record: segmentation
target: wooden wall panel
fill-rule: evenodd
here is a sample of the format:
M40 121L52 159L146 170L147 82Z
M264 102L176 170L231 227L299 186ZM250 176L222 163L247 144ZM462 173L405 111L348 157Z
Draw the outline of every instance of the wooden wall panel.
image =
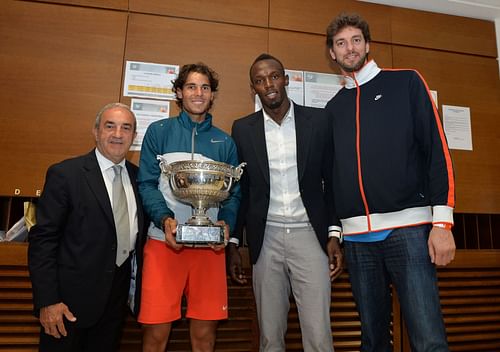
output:
M452 150L456 179L457 211L469 213L500 213L500 158L498 152L500 148L500 141L498 134L500 103L500 85L497 60L490 58L398 46L393 46L394 67L407 68L416 68L425 78L430 88L438 91L438 106L447 105L468 106L471 110L471 118L473 151Z
M87 151L94 145L91 130L96 111L107 102L121 100L129 104L130 98L120 96L124 59L174 64L204 61L220 74L221 86L214 108L215 124L229 132L233 119L253 112L253 100L248 84L248 68L256 56L267 51L283 60L287 68L327 72L338 72L325 53L324 33L329 21L341 11L360 12L370 23L373 41L371 55L381 67L416 67L426 78L430 87L439 92L439 104L471 106L474 151L452 151L457 177L457 210L466 213L500 214L500 171L498 127L500 87L494 29L490 22L388 7L351 0L254 0L205 2L192 0L40 0L24 1L2 0L0 7L0 153L0 195L12 196L15 188L21 188L21 196L32 196L42 187L45 170L49 164ZM499 350L499 251L469 251L459 251L452 266L439 270L440 286L451 349L457 351ZM37 351L38 326L31 314L31 291L26 269L26 245L0 244L0 351ZM250 285L242 287L230 286L232 320L220 325L220 348L232 351L255 351L257 332ZM334 285L332 311L335 346L337 351L359 351L359 322L354 307L347 277L345 273ZM129 319L122 345L122 351L140 351L141 332L137 324ZM484 245L474 229L488 225L463 221L466 247ZM180 322L173 331L171 348L186 351L187 332L185 322ZM396 349L408 345L402 332L399 307L395 303L393 336ZM296 312L290 312L289 349L301 349ZM498 216L491 218L492 244L498 243ZM10 201L0 201L0 211L11 218ZM137 162L138 153L130 153L132 160ZM172 114L177 113L174 102Z
M32 294L27 265L27 243L0 243L0 351L19 352L38 351L38 344L40 327L37 320L32 314ZM232 352L257 350L255 338L257 334L256 314L253 294L250 279L249 284L242 286L228 283L229 319L221 322L217 332L217 351L228 351ZM130 315L127 320L120 346L120 352L134 352L141 351L142 333L139 325ZM188 323L186 319L181 319L173 324L173 328L168 347L168 351L190 351L189 340Z
M130 14L125 60L140 61L181 65L201 61L208 65L218 73L220 79L218 92L212 110L215 125L229 133L233 120L237 118L253 112L253 101L249 87L248 70L255 57L261 53L267 51L267 31L259 28L184 19L154 16L139 14ZM172 115L177 114L178 110L173 100L171 104ZM124 102L129 103L130 97L123 97ZM137 158L136 154L133 159Z
M448 51L473 54L497 58L494 22L480 20L469 18L413 10L394 7L391 8L392 30L392 39L394 44L406 45Z
M4 0L0 6L0 46L7 49L0 53L1 74L0 102L4 108L0 116L0 148L3 152L0 165L3 170L0 195L12 196L20 188L19 196L33 196L41 189L46 168L51 163L85 152L93 146L91 127L96 111L107 102L119 100L129 103L131 99L120 96L124 59L180 64L202 60L218 71L221 79L221 88L213 110L217 125L228 131L234 119L253 111L253 100L248 84L248 67L258 54L268 51L281 59L288 68L338 73L338 69L328 58L324 43L324 32L329 21L341 11L358 11L370 22L373 38L371 55L381 67L420 67L434 89L438 89L441 103L472 106L473 117L474 152L453 151L457 173L458 210L464 212L499 213L498 157L489 151L498 149L497 126L499 84L494 32L491 22L402 9L350 0L321 1L275 0L240 1L218 0L209 3L197 0L149 0L72 0L22 1ZM440 51L411 49L414 47L436 48ZM137 163L139 153L133 152L130 157ZM450 53L476 53L468 56ZM172 114L178 113L173 103Z
M296 32L280 30L269 30L269 53L281 60L287 69L310 71L329 73L333 73L333 66L331 66L331 60L327 51L323 35Z
M270 53L280 59L287 69L292 69L319 72L341 74L337 64L333 63L326 47L324 35L312 34L280 30L269 30L269 43ZM384 44L373 43L370 47L370 56L376 58L377 63L383 67L392 67L392 50L390 45Z
M96 112L106 103L119 100L127 14L113 11L28 2L4 1L0 13L0 65L2 72L0 76L0 104L2 108L0 115L0 140L2 180L0 184L0 195L14 195L14 189L19 188L22 196L34 196L37 190L42 188L45 171L48 165L72 155L80 154L90 149L94 145L91 131Z
M469 250L457 252L457 257L452 266L438 269L438 275L441 303L447 332L450 351L500 351L500 251L477 251Z
M331 20L341 12L355 12L359 13L369 22L372 39L373 41L391 43L390 12L390 7L382 5L367 3L351 0L337 0L333 1L315 0L304 1L302 0L270 0L270 28L283 29L287 30L314 33L324 35L327 27Z
M255 26L267 27L268 23L268 14L269 0L240 0L236 1L228 0L214 0L210 1L196 0L130 0L130 11L171 16L206 20L219 22L234 23Z
M500 250L458 250L455 259L449 266L438 268L438 275L441 303L451 351L496 351L500 349ZM0 243L0 351L18 352L37 351L39 326L37 321L32 315L32 296L27 267L27 245L23 243ZM258 332L254 302L251 284L241 286L228 283L230 310L228 320L220 323L218 330L217 351L244 352L242 351L258 351ZM334 282L332 292L332 331L335 350L339 352L348 352L359 351L360 341L360 323L353 299L347 271ZM126 352L140 351L142 335L139 325L129 316L122 340L120 351ZM168 351L189 351L188 323L183 319L173 325ZM293 299L288 322L287 351L302 351L297 311ZM392 332L395 351L409 352L408 342L402 330L401 313L398 302L394 301Z
M104 0L106 1L100 0L30 0L32 1L36 1L48 3L53 3L69 5L86 6L91 7L111 9L128 10L128 4L129 0Z
M23 243L0 243L0 351L19 352L38 351L39 329L38 320L33 316L32 311L33 310L31 285L27 268L27 246Z
M393 68L393 61L392 46L387 44L372 42L370 45L369 59L374 59L378 66L382 68Z

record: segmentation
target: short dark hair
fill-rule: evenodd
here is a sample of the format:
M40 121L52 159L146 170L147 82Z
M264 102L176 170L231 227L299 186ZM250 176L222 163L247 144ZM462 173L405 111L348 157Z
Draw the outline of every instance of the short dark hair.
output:
M183 66L180 70L178 77L172 81L173 87L173 91L176 92L178 88L182 89L184 86L190 73L194 72L199 73L204 75L208 78L210 86L212 92L216 92L218 88L219 81L217 73L211 69L203 63L199 62L194 64L187 64ZM178 98L176 94L176 102L178 106L182 109L182 99ZM210 106L213 104L211 102Z
M341 13L331 21L326 30L326 43L328 48L333 48L333 37L340 31L344 28L349 26L357 28L361 30L364 38L366 42L370 42L371 40L370 32L368 23L358 14L354 13Z
M251 66L249 71L250 81L252 81L252 77L251 75L252 69L256 63L261 61L268 60L273 60L277 62L279 64L282 71L282 74L285 75L285 70L283 65L281 61L275 57L271 55L266 53L262 53L255 59Z

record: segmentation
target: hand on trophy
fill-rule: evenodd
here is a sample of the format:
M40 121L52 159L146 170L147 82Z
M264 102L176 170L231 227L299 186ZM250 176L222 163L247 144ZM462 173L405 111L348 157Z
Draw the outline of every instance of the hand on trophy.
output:
M228 225L222 220L220 220L216 222L216 224L224 227L224 242L219 244L210 243L208 244L210 248L211 248L215 251L219 251L224 249L226 246L229 240L229 225Z
M165 235L165 240L166 244L176 250L180 250L183 246L183 244L177 243L175 237L176 230L177 226L177 220L173 219L174 218L167 217L163 222L163 227Z
M209 208L218 208L221 202L230 197L230 191L234 183L239 181L246 163L242 163L236 167L222 162L202 160L182 160L169 163L162 155L156 156L160 161L159 165L162 173L162 177L166 177L170 188L175 198L181 202L190 205L192 210L192 216L183 224L177 224L177 230L170 231L176 235L174 236L165 231L166 240L172 248L181 248L174 245L173 241L194 247L210 247L215 250L221 250L226 246L229 236L226 224L219 222L216 226L207 214Z

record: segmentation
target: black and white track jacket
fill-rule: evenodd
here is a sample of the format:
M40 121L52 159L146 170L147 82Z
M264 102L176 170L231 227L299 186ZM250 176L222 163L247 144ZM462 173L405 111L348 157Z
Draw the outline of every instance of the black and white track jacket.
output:
M334 158L333 182L336 212L344 235L349 235L428 223L453 223L453 210L455 202L454 181L452 163L440 117L425 81L417 71L408 69L380 69L372 59L359 71L346 78L345 87L338 92L326 106L333 124Z

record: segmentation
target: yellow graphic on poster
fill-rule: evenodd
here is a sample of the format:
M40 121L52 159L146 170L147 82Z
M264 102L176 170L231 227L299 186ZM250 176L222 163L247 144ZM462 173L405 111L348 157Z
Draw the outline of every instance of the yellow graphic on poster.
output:
M141 62L131 61L127 61L126 66L124 86L124 91L123 95L127 96L158 99L169 100L175 99L175 95L172 89L172 80L176 79L179 72L179 66L175 65Z

